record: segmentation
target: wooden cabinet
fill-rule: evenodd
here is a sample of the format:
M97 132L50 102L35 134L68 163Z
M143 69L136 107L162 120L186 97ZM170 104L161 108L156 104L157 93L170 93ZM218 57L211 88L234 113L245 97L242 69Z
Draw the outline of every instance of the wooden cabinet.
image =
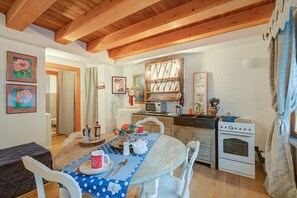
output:
M215 136L216 130L214 129L206 129L202 128L188 127L175 125L174 127L175 131L175 137L181 141L185 144L186 144L190 141L200 141L200 148L197 159L195 160L202 162L210 164L211 168L215 170L216 162L216 140L215 142L216 134Z
M161 116L155 116L154 114L154 118L155 117L159 120L164 124L164 133L165 135L174 136L173 123L173 117ZM160 130L160 128L156 123L152 122L147 122L143 124L145 132L146 131L155 132L159 132ZM147 115L133 114L132 119L132 123L135 124L136 124L137 121L142 120L147 117L152 115Z

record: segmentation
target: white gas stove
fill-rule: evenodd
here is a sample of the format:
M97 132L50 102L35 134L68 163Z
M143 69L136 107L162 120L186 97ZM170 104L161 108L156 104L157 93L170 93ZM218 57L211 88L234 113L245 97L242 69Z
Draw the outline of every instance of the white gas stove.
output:
M255 156L254 152L255 142L254 140L255 126L254 122L250 119L237 119L233 122L225 122L220 119L218 126L218 142L219 164L219 170L220 170L240 175L252 178L255 178Z

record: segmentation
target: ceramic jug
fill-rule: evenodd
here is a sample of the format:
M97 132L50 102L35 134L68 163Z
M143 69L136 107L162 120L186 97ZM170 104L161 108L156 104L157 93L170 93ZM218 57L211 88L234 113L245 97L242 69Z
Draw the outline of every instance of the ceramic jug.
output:
M140 139L139 139L133 143L131 143L133 148L134 153L137 154L142 154L146 152L147 150L147 142L146 140L144 141Z

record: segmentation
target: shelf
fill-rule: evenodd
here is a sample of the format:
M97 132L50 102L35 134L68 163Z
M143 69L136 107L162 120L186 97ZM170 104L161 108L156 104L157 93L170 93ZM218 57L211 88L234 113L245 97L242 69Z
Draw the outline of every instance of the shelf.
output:
M146 101L156 102L159 101L166 101L171 102L178 101L181 99L177 99L179 95L183 96L184 78L184 74L183 57L169 57L165 59L160 59L157 61L145 63L145 83L146 91L145 95Z
M180 93L180 91L161 91L159 92L145 92L148 93L153 94L166 93Z
M151 80L147 79L146 82L151 82L166 81L172 81L176 80L176 81L181 79L178 77L171 77L173 78L169 78L155 79L149 79Z

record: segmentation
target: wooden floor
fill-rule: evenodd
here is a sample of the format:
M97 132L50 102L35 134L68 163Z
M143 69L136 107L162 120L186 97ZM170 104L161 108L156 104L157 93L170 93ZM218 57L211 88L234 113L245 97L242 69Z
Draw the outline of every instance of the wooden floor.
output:
M193 169L193 175L190 186L190 190L191 198L262 198L269 197L264 188L263 185L265 178L265 173L263 172L260 164L256 164L256 179L251 179L228 173L216 170L211 169L206 165L195 163ZM53 145L51 150L53 157L62 147L62 143L66 136L64 135L57 135L53 134ZM57 183L51 182L47 184L46 183L45 188L47 197L52 198L59 198ZM130 187L127 196L129 198L138 198L141 191L141 189L136 187ZM20 197L24 198L33 198L37 197L37 192L35 190ZM178 176L181 170L180 168L174 172Z

